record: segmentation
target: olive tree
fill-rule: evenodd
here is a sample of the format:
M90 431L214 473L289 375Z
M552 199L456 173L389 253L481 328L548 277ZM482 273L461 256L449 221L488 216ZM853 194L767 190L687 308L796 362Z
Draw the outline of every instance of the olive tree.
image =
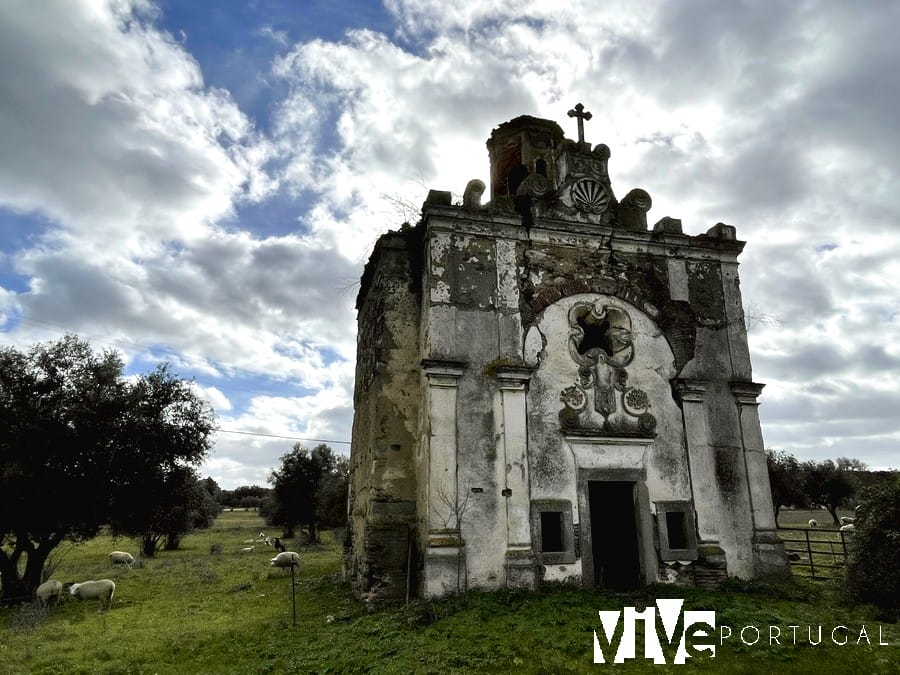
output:
M44 565L51 552L65 540L76 542L92 538L105 523L134 523L142 507L157 500L156 481L175 468L199 464L207 452L213 424L211 410L199 400L188 383L175 377L164 365L148 375L132 380L124 378L122 359L114 352L95 353L87 342L71 335L54 342L40 343L25 351L10 347L0 348L0 576L3 603L28 600L41 582Z

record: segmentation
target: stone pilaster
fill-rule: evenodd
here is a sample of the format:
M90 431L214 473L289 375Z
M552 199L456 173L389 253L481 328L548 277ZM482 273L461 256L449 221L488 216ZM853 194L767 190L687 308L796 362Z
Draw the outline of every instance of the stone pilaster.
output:
M789 574L789 567L784 549L784 544L778 536L763 438L758 413L758 397L764 385L746 381L732 381L730 385L737 404L745 464L754 525L753 545L755 576L785 576Z
M720 547L719 532L720 494L716 478L714 460L710 446L706 410L704 400L708 383L702 380L683 378L675 381L675 391L681 401L694 508L696 515L699 539L698 548L697 583L701 586L712 587L727 576L724 550Z
M465 366L461 362L427 360L422 363L427 383L426 393L428 417L426 447L428 461L427 480L427 509L426 520L428 524L423 579L423 592L426 597L437 597L450 593L464 590L465 568L465 544L460 535L459 527L457 471L457 405L458 383Z
M500 405L500 414L495 416L495 427L498 443L498 462L502 462L502 481L498 484L499 498L505 500L506 522L507 527L506 578L507 586L533 588L536 582L535 573L536 565L531 540L527 421L526 400L526 386L531 374L531 368L497 368L496 375L499 387Z

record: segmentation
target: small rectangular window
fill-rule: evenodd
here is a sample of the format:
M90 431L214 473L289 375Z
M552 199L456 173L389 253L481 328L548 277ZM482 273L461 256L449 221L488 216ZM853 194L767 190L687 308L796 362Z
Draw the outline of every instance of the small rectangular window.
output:
M665 513L669 549L687 549L688 547L685 513L681 511L670 511Z
M676 561L697 560L697 536L692 503L688 500L655 501L657 513L657 527L660 558L664 561Z
M572 504L568 500L552 499L540 499L531 501L530 523L531 527L531 540L540 565L561 565L574 563L576 559L576 526L573 522Z
M563 516L562 512L554 511L544 511L540 513L541 529L541 550L545 552L560 552L565 551L563 540Z

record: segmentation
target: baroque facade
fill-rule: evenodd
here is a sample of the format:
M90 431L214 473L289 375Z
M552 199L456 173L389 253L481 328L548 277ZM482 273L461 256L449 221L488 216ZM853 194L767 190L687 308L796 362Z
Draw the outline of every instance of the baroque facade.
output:
M584 142L583 120L591 118L580 105L568 113L578 121L578 141L567 139L556 122L522 115L494 129L487 143L490 160L490 202L483 204L484 182L472 180L456 205L448 192L430 191L418 223L381 236L366 266L357 302L359 330L349 505L350 521L345 570L358 593L372 599L434 597L471 588L535 587L545 580L621 589L657 582L715 585L727 575L754 578L789 573L782 544L777 536L757 405L762 385L753 382L738 277L738 257L744 247L732 226L719 223L700 236L685 235L677 219L665 218L648 228L649 194L638 188L617 199L608 174L609 147Z

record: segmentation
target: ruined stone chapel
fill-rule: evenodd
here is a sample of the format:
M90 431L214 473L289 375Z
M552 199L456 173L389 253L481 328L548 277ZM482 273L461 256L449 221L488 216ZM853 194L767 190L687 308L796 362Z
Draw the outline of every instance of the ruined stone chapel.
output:
M470 181L459 204L447 192L431 190L418 223L380 236L364 271L358 298L358 349L351 456L350 521L344 568L358 593L372 599L433 597L472 588L535 587L548 580L624 590L657 581L712 586L728 575L749 578L788 574L783 547L777 535L757 405L762 384L753 382L738 277L738 257L744 246L733 227L719 222L701 235L685 235L680 221L666 216L648 228L651 195L639 188L617 197L608 174L609 148L584 141L584 123L591 116L580 104L568 113L577 123L578 140L569 140L556 122L523 115L496 127L489 139L490 200L483 204L484 182Z

